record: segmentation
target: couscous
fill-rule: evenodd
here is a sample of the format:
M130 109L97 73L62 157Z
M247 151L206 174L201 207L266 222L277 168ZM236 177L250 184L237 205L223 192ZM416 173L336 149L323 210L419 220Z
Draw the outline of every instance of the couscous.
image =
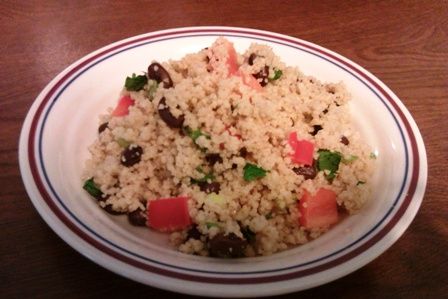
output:
M218 38L211 46L177 60L150 63L146 74L127 76L117 106L100 117L98 137L89 149L91 156L86 163L84 178L84 189L97 200L100 207L113 214L126 214L131 224L169 233L172 244L183 253L217 257L246 257L270 254L303 244L317 237L338 223L344 216L357 212L370 197L369 179L373 172L374 160L369 147L352 125L348 104L351 97L342 83L324 83L302 73L298 68L285 65L267 45L253 44L241 55L236 52L232 43L224 38Z

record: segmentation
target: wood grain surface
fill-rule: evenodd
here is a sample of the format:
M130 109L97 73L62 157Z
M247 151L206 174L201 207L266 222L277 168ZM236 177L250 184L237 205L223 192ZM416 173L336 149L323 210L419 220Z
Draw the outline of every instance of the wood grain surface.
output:
M426 194L420 210L410 227L392 247L368 265L341 279L307 291L281 296L288 298L448 298L448 195L446 170L448 166L448 1L181 1L3 1L0 6L0 197L0 298L94 298L98 297L157 298L181 298L185 296L142 285L109 272L83 257L60 239L44 222L33 207L22 184L18 164L18 138L24 117L39 92L50 80L71 63L94 50L117 40L147 32L176 27L204 25L240 26L268 30L301 38L334 50L363 66L377 76L399 96L410 111L419 126L426 144L429 166L429 176Z

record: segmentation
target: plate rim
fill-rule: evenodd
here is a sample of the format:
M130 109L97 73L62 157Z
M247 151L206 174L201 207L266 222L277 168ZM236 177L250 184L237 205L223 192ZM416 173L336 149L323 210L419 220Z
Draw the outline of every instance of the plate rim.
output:
M21 132L19 150L19 160L22 177L29 196L41 216L47 223L62 239L79 252L91 259L83 250L83 246L74 246L72 240L68 241L69 238L55 225L40 205L39 201L34 195L30 184L37 183L33 180L25 179L30 161L24 151L35 152L28 135L33 132L27 131L27 127L31 125L31 121L38 112L38 106L42 107L44 95L47 94L56 87L55 83L63 81L64 76L66 76L77 66L97 56L101 58L101 53L106 50L111 51L115 48L123 47L130 43L138 43L138 41L147 38L157 38L157 35L161 35L165 34L170 35L188 34L193 31L204 32L206 31L222 33L224 35L230 31L234 31L246 34L262 35L274 39L280 38L289 42L298 42L312 46L325 54L330 54L349 65L354 66L354 70L362 72L391 97L390 103L396 105L395 110L402 113L402 121L405 126L407 120L409 127L405 127L409 132L414 134L418 156L414 153L413 157L420 159L418 167L421 175L417 175L417 183L422 182L424 186L415 186L420 188L419 192L414 194L412 199L418 205L413 208L411 215L403 229L396 238L397 240L409 225L417 212L422 201L426 186L427 176L427 167L426 152L422 137L414 120L407 109L398 97L381 81L369 72L349 59L318 45L293 37L272 32L247 28L215 26L204 26L202 27L183 27L151 32L121 40L101 48L81 58L59 73L42 91L35 100L31 108L28 113ZM387 247L379 252L369 260L364 260L364 264L366 264L375 258L393 244L396 240L388 242ZM327 281L336 279L353 271L364 265L361 265L344 274L344 273L337 277L333 277ZM94 260L96 263L121 275L123 274L112 269L108 266ZM401 220L408 207L407 206L402 216L398 217L397 223ZM220 286L227 286L233 284L225 284ZM217 282L209 282L214 285ZM383 236L382 238L387 235L390 231ZM276 295L281 292L275 292Z

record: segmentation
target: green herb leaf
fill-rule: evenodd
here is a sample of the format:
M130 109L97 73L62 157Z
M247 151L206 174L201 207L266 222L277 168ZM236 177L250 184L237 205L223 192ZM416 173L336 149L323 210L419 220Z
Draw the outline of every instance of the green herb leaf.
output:
M343 157L342 160L343 163L346 164L350 163L358 159L358 156L354 155L350 155L347 157Z
M148 80L146 76L147 75L140 75L136 76L133 72L132 77L126 77L125 84L125 88L129 91L138 91L142 89L144 87Z
M195 129L197 130L189 130L189 133L188 134L191 139L193 139L194 143L196 140L196 139L203 135L200 129Z
M272 81L278 80L282 75L283 73L281 70L277 69L275 70L274 71L274 76L270 78L268 79Z
M187 126L188 127L184 127L184 131L196 144L196 140L201 136L205 136L208 139L210 139L210 136L207 134L203 133L200 129L196 129L194 130Z
M335 177L339 167L340 161L341 163L342 155L338 152L332 152L328 150L320 150L318 151L319 155L317 166L318 170L321 171L327 170L328 172L326 175L327 180L332 181Z
M190 178L191 185L192 184L196 184L206 182L210 180L210 181L214 181L215 179L215 177L213 173L212 172L206 173L203 170L201 166L197 166L195 170L204 175L203 177L198 179L194 178Z
M241 232L246 240L250 243L254 242L256 237L256 233L252 232L249 227L246 227L241 229Z
M87 191L90 195L96 198L102 198L100 197L104 194L102 192L96 184L94 183L93 178L89 178L91 179L86 180L83 186L83 189Z
M365 184L367 182L362 181L358 181L356 185L357 186Z
M148 80L148 82L147 95L150 100L152 100L156 91L157 91L158 85L157 81L153 80Z
M252 181L266 176L267 171L260 167L257 167L259 166L252 164L248 163L244 166L243 170L244 172L243 177L245 181Z
M121 146L119 147L126 148L132 143L128 141L123 138L119 138L115 141Z
M213 227L218 227L220 226L216 223L212 222L207 222L206 225L208 229L212 228Z

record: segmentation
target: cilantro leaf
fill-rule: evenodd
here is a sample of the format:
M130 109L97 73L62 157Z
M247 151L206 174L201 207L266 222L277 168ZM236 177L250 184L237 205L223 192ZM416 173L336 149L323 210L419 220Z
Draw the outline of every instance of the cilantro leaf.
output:
M257 167L259 166L252 164L248 163L244 166L243 170L244 172L243 177L245 181L252 181L266 176L267 171L260 167Z
M148 80L147 95L150 100L152 100L156 91L157 91L158 85L157 81L153 80Z
M210 136L204 133L199 129L196 129L194 130L187 126L188 127L184 127L184 131L196 144L196 140L201 136L204 136L208 139L210 139Z
M278 80L282 75L283 73L281 70L277 69L275 70L274 71L274 76L270 78L268 79L272 81Z
M86 180L83 186L83 189L87 191L90 195L97 199L102 197L103 193L102 192L96 184L94 183L93 178L89 178L91 179Z
M144 87L148 80L146 76L147 75L140 75L136 76L133 72L132 77L126 77L125 84L125 88L129 91L138 91L142 89Z
M343 163L346 164L350 163L358 159L358 156L354 155L350 155L347 157L343 157L342 160Z
M208 149L204 147L200 147L196 142L197 139L201 136L205 136L205 138L210 139L210 135L203 133L200 129L196 129L194 130L187 126L182 128L185 134L191 138L196 145L202 152L206 152L207 150Z
M197 184L206 182L210 180L213 181L215 180L215 177L213 173L212 172L206 173L203 170L201 166L196 167L196 169L199 173L200 173L204 175L202 178L197 178L199 179L194 178L190 178L191 185L192 184Z
M206 225L208 229L212 228L213 227L219 227L219 224L212 222L206 222Z
M327 180L332 181L335 177L339 167L339 165L342 159L342 155L340 153L336 152L332 152L328 150L320 150L318 151L319 155L317 166L318 170L321 171L327 170L329 172L326 176Z
M119 138L115 141L119 144L119 146L123 148L126 148L132 143L128 141L123 138Z

